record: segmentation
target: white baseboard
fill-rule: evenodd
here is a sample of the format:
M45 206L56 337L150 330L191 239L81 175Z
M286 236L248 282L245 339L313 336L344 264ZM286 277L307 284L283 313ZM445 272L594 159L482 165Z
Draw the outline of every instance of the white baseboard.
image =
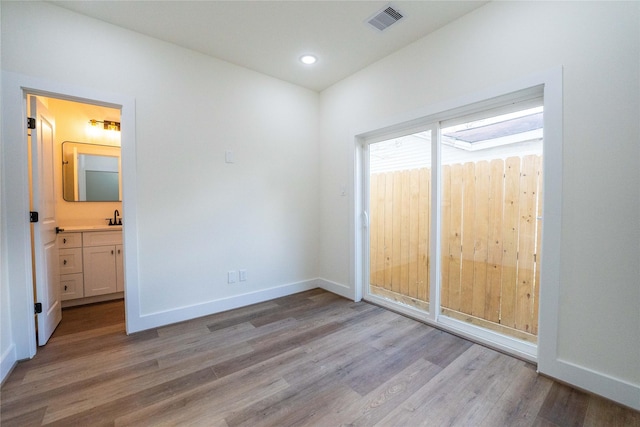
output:
M354 292L352 288L346 285L320 278L316 279L317 286L327 291L341 296L350 300L354 300Z
M319 286L316 279L282 285L267 289L212 301L208 301L203 303L160 312L143 315L136 319L130 319L128 333L133 333L145 330L222 312L281 297L316 288Z
M16 348L13 342L9 347L0 357L0 383L3 383L16 364L17 360Z
M636 410L640 411L640 386L575 364L571 362L559 359L557 359L544 371L540 370L541 374L546 375L568 384L582 390L593 393Z
M95 296L62 301L61 304L62 308L66 308L95 303L108 301L113 300L124 299L124 292L118 292L111 294L99 295Z

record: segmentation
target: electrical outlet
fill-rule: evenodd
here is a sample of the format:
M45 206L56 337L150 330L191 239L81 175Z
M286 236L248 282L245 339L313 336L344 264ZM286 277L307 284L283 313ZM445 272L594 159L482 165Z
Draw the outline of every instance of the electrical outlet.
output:
M237 272L235 271L229 271L228 274L228 282L229 284L236 283L237 279Z
M247 279L247 271L245 270L239 270L239 281L246 281Z

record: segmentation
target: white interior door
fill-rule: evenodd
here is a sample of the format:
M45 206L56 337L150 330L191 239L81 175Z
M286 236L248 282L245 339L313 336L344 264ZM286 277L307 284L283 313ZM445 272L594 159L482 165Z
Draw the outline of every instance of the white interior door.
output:
M33 209L38 212L39 218L38 222L34 223L34 245L36 302L42 303L42 312L37 315L38 339L38 345L42 346L47 342L62 318L59 279L59 261L58 248L56 242L56 217L54 151L54 133L55 127L53 118L44 105L34 96L30 96L30 115L36 119L36 128L31 130L32 158L32 187Z

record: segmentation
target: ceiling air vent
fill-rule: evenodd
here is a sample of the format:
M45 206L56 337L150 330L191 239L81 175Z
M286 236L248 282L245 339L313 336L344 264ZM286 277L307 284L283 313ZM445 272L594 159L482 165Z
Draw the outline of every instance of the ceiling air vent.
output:
M402 18L404 16L396 10L391 7L388 7L376 13L372 18L370 18L367 22L378 30L382 31L384 30Z

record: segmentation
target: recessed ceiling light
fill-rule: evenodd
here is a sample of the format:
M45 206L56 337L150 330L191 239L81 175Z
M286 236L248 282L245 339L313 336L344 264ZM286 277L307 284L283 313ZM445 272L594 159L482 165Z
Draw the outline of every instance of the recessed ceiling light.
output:
M313 63L317 62L317 58L315 56L311 55L304 55L300 57L300 61L305 64L308 65L315 64Z

